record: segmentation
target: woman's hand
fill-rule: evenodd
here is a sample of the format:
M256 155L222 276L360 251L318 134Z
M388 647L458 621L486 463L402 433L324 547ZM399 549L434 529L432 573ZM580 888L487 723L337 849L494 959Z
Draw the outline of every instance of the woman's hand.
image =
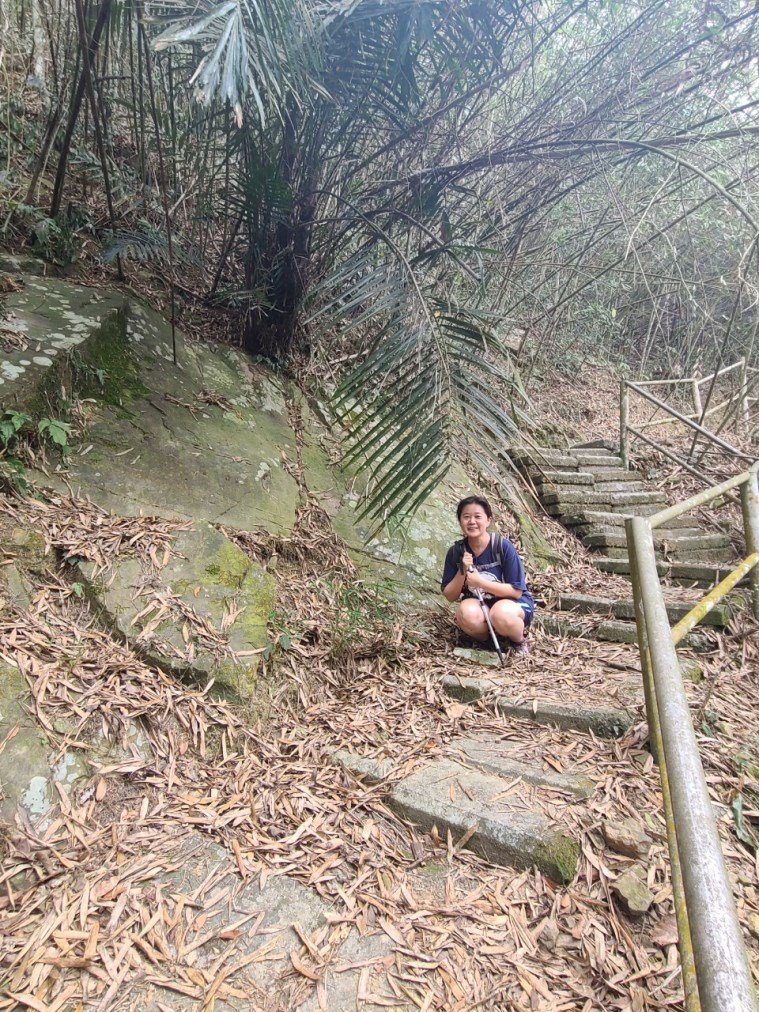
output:
M467 573L466 585L470 589L483 589L488 585L492 586L492 581L483 578L482 574L475 570Z
M469 570L473 565L473 555L469 552L465 551L462 557L462 564L464 575L468 574Z

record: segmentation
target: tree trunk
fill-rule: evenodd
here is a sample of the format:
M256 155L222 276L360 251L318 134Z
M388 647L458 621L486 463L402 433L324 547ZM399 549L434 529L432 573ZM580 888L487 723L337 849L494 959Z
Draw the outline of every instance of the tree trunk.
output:
M276 361L286 358L291 351L295 340L298 316L303 298L306 293L312 226L316 210L316 199L310 196L301 202L297 223L278 226L275 254L272 260L272 279L266 294L269 307L258 315L247 313L243 333L243 345L248 352ZM250 289L253 285L252 271L246 282Z
M72 96L68 123L61 147L51 203L50 217L55 218L59 213L63 195L63 191L69 154L74 132L78 119L85 92L87 76L83 65L76 87ZM113 0L103 0L92 34L89 54L90 64L94 60L102 33L110 15Z

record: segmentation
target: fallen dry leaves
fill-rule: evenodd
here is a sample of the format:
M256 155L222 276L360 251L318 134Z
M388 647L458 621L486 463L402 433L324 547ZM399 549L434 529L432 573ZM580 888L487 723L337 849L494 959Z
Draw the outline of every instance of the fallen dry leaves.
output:
M393 615L373 587L361 587L317 504L305 500L293 536L277 540L249 534L237 539L265 562L275 553L282 573L280 607L289 631L264 666L274 699L266 723L251 727L247 715L142 663L139 657L101 628L62 576L39 581L30 609L5 611L0 618L0 656L21 668L30 689L34 716L62 755L99 740L89 784L61 797L53 822L40 830L21 824L7 832L0 884L0 957L6 989L0 1008L104 1008L127 1005L132 987L161 986L205 1009L218 999L247 1008L291 1009L313 992L325 1003L324 971L346 972L337 950L348 929L382 932L392 944L390 957L359 967L359 1000L369 1008L578 1010L682 1007L678 964L671 929L672 902L657 779L638 727L620 742L499 717L488 702L452 705L439 688L441 675L464 670L451 654L450 631L442 620ZM558 887L536 872L494 868L463 849L463 841L415 833L385 808L385 785L367 786L332 763L334 749L343 748L390 761L394 780L443 752L452 737L469 732L503 735L514 743L515 757L596 780L597 790L586 803L516 781L504 787L514 806L538 808L582 841L578 875L569 887ZM747 625L734 630L746 645L738 669L724 653L707 659L716 686L708 706L730 725L729 733L702 737L703 754L743 920L759 913L755 860L731 835L729 801L749 783L735 755L750 748L755 729L757 648ZM628 686L636 655L628 648L536 635L533 654L502 674L503 690L515 698L607 699ZM257 917L231 914L220 929L209 919L232 906L245 881L290 875L331 903L333 911L315 934L297 931L299 944L283 952L268 941L249 952ZM616 908L609 885L630 861L605 850L601 830L604 818L646 816L654 842L647 870L655 910L641 922L630 921ZM103 567L115 551L141 551L162 561L172 530L132 517L127 526L96 512L102 537L88 537L93 561ZM178 841L197 831L222 845L236 874L220 866L189 897L172 885ZM30 500L3 505L65 553L80 552L90 515L70 519ZM291 967L277 995L263 993L253 973L257 964L284 957ZM196 954L211 942L218 954L213 965L201 964ZM561 585L558 575L546 577L547 590ZM707 690L694 687L695 704Z

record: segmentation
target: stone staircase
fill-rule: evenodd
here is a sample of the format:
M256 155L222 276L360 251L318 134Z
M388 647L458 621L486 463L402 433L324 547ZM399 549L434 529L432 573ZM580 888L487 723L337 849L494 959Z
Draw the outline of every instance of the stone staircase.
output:
M512 754L518 743L500 735L480 734L459 736L446 743L442 756L399 777L391 762L340 751L333 756L337 763L369 784L382 784L387 788L386 805L418 830L435 832L441 840L449 839L454 850L470 849L492 863L521 869L536 866L554 882L570 882L575 874L580 851L575 828L565 817L573 806L582 804L596 790L596 782L570 767L556 772L538 760L527 763ZM497 675L446 675L441 681L446 694L461 705L485 698L502 715L590 735L612 739L625 733L635 721L632 710L609 706L570 705L544 701L524 702L505 696ZM477 670L498 663L493 653L457 648L454 652L464 663L464 670Z
M548 769L540 759L521 759L516 740L488 734L463 734L444 745L440 754L406 766L345 751L336 752L333 760L366 783L382 785L387 806L414 827L448 841L449 850L471 849L492 863L520 868L535 866L556 883L572 881L580 852L571 812L592 796L597 784L574 768ZM666 497L638 472L626 470L611 444L601 443L563 451L518 449L509 454L532 484L545 510L563 523L591 552L600 573L629 574L624 522L631 513L651 515L666 506ZM461 673L442 677L443 692L462 707L481 699L500 715L588 735L588 740L620 737L633 726L641 699L635 680L620 687L603 706L520 698L508 694L500 677L495 653L458 648L453 653L462 660ZM672 584L713 583L727 568L733 553L727 536L709 531L691 518L673 519L654 535L660 573ZM560 594L556 610L540 609L537 619L548 633L619 643L637 643L632 596L600 596L584 593ZM724 629L731 617L729 606L720 603L682 643L698 650L708 646L709 630ZM673 624L690 611L690 603L668 592L667 611Z
M628 576L630 572L624 523L627 515L652 515L666 507L666 497L637 471L625 469L612 444L602 441L561 450L516 448L508 454L533 488L543 508L571 531L593 554L593 562L600 572ZM689 586L712 586L730 571L734 555L728 535L703 528L691 515L670 520L653 533L659 573L669 584ZM632 600L580 594L563 594L557 611L539 613L541 624L549 633L623 643L637 642ZM726 626L730 618L730 606L722 605L711 612L705 623L713 629ZM686 637L683 644L699 650L708 643L708 632L701 630ZM667 606L671 622L677 622L689 609L685 602L670 601Z

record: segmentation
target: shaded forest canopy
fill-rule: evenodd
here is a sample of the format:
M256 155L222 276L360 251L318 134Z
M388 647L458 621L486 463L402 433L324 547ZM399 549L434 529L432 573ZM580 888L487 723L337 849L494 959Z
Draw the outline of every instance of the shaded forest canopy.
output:
M684 375L755 355L759 208L757 204L757 9L749 2L463 2L443 0L273 0L260 6L241 0L143 3L135 0L13 0L3 8L0 205L5 242L16 249L31 245L57 265L145 279L146 264L170 294L171 311L184 325L213 308L216 328L255 355L276 359L333 392L332 407L347 429L347 459L366 468L370 493L367 511L377 521L411 512L463 452L483 471L523 423L531 381L550 365L576 372L589 359L611 361L631 375Z

